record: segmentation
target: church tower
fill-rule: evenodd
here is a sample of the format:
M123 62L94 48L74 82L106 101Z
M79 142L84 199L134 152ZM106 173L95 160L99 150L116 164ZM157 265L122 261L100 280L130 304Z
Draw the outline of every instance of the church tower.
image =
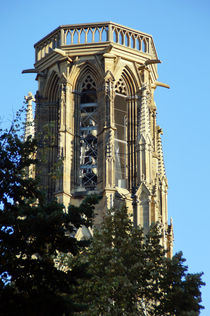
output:
M169 87L157 81L157 66L159 62L152 36L112 22L86 24L64 25L59 27L35 44L36 59L35 64L35 69L26 71L37 72L38 89L36 97L35 129L37 134L49 125L51 132L51 139L47 162L40 173L43 184L47 189L48 197L56 196L66 207L69 203L79 204L84 197L92 193L103 195L97 210L98 215L97 220L101 219L105 210L119 204L123 201L134 216L135 225L141 225L147 230L150 224L157 221L161 223L164 235L163 243L172 253L172 241L173 237L172 224L168 226L167 201L167 193L168 185L165 172L161 139L162 131L156 122L156 105L154 99L154 92L157 86ZM62 169L57 179L51 176L53 167L59 157L63 158Z

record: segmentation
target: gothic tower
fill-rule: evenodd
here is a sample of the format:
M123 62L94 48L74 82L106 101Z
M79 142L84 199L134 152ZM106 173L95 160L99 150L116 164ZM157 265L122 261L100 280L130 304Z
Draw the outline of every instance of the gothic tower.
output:
M35 44L36 57L35 68L31 71L37 73L38 89L36 96L36 109L35 120L36 134L43 130L44 126L49 126L53 135L46 165L41 172L43 183L47 189L49 199L53 194L66 206L70 203L79 204L84 197L91 193L100 193L103 197L98 208L98 221L103 215L104 210L125 201L128 210L134 214L134 222L143 226L146 230L152 222L160 221L164 233L163 244L172 252L172 223L168 226L167 201L167 190L168 186L165 172L161 140L162 129L156 124L156 105L154 101L154 92L157 86L168 86L157 81L157 63L159 63L152 36L112 22L71 25L64 25L59 27ZM55 179L49 175L59 156L63 161L61 174Z

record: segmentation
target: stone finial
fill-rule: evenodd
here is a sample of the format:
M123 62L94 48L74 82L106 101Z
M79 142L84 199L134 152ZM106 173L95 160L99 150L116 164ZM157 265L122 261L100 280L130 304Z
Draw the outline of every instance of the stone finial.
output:
M32 93L33 92L28 92L28 94L29 95L25 96L24 95L25 103L31 106L32 105L32 101L35 102L35 99Z
M159 175L162 176L160 177L165 176L165 167L163 155L162 142L161 136L163 133L162 129L158 126L157 127L157 144L158 160L158 167Z
M25 142L27 138L29 136L35 137L34 136L34 120L33 115L32 102L35 102L35 99L32 93L30 91L27 96L24 97L25 101L25 103L27 104L26 115L25 130L24 137Z

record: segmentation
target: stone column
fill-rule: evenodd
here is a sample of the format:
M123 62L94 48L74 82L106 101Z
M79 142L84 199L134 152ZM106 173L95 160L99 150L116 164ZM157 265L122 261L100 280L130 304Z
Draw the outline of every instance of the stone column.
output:
M114 155L115 155L114 148L114 135L115 131L114 122L114 80L113 76L110 71L106 73L104 86L105 94L105 111L104 134L104 138L105 160L106 158L105 165L105 175L104 173L105 179L105 188L113 188L115 184L115 179L114 160L115 162Z
M60 202L64 204L67 208L70 202L71 194L71 177L72 169L73 147L74 132L73 113L73 99L72 88L70 84L66 81L60 84L60 95L59 112L59 116L58 121L59 119L58 129L59 127L58 136L58 157L60 166L58 178L56 182L56 195Z
M103 56L104 56L104 63L105 75L103 79L102 87L102 91L100 93L100 97L99 106L103 113L100 120L101 121L99 133L98 140L101 145L102 152L98 152L98 156L101 161L102 172L100 177L102 181L100 187L104 192L104 198L105 196L104 204L105 208L109 208L113 205L115 190L115 151L114 147L115 131L116 130L114 120L114 85L115 79L113 75L114 64L115 56L106 52Z
M144 85L140 91L141 95L138 105L138 117L137 140L137 153L138 173L137 175L138 183L145 182L149 184L151 183L152 173L151 175L152 169L152 154L151 149L152 151L151 144L150 120L149 113L148 96L150 92L149 91L147 85Z
M33 115L32 102L35 102L35 99L32 93L30 91L27 96L24 97L25 101L26 105L27 103L26 116L25 130L24 135L24 141L26 141L28 136L32 136L33 139L34 135L34 120Z
M33 139L34 137L34 119L33 115L32 102L35 102L35 99L32 93L30 91L27 96L24 97L25 101L26 105L27 103L26 116L25 126L24 137L24 141L27 141L27 138L31 136ZM31 165L25 168L28 177L33 178L35 177L35 165ZM34 153L30 156L35 157L36 154Z
M36 169L36 176L40 179L40 183L41 189L47 193L47 197L48 199L49 183L49 145L47 140L49 137L49 102L41 95L37 91L36 98L35 123L35 136L39 142L40 144L37 151L37 158L39 161L39 168Z

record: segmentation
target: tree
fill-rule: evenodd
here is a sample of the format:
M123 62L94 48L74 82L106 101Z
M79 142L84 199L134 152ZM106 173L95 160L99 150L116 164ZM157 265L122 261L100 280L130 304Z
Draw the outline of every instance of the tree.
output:
M181 253L177 254L171 259L166 258L166 252L160 244L160 228L156 225L152 226L146 237L140 227L135 228L127 213L127 209L124 207L121 209L113 209L109 211L105 217L100 229L95 229L91 244L89 248L81 254L73 259L77 267L78 261L82 264L88 264L88 269L89 277L85 282L81 279L80 287L75 288L75 297L88 305L88 310L83 313L78 313L81 315L101 316L116 315L150 315L154 316L175 315L185 316L190 315L199 315L201 298L200 287L204 284L201 279L201 274L191 274L187 273L188 268L184 264L184 260Z
M1 131L0 138L0 254L0 315L30 315L34 316L51 315L72 315L76 311L80 311L84 306L71 299L73 286L75 287L78 277L82 278L85 273L81 266L72 268L67 271L56 267L56 259L63 254L71 256L77 255L82 249L88 245L88 241L84 240L78 241L75 237L75 231L83 225L89 228L92 224L94 205L97 201L96 197L91 196L78 207L70 206L68 210L64 212L64 207L55 200L47 201L41 191L37 180L26 176L27 167L38 164L34 154L37 148L37 141L29 137L25 142L19 137L14 123L9 131Z
M201 274L189 274L181 253L177 254L171 259L167 259L165 250L160 245L160 230L157 225L153 226L146 237L140 227L135 228L128 216L126 208L109 210L99 230L95 228L92 240L77 240L74 233L83 225L87 227L92 227L94 206L98 198L90 196L79 207L71 206L66 210L55 200L47 201L40 188L38 180L26 176L26 169L33 165L37 166L39 162L34 154L39 144L36 139L29 138L24 142L17 134L16 127L12 126L10 131L2 131L0 135L0 285L0 315L4 316L21 315L44 316L92 315L152 315L157 316L172 315L189 316L199 315L201 298L200 287L204 284L201 279Z

